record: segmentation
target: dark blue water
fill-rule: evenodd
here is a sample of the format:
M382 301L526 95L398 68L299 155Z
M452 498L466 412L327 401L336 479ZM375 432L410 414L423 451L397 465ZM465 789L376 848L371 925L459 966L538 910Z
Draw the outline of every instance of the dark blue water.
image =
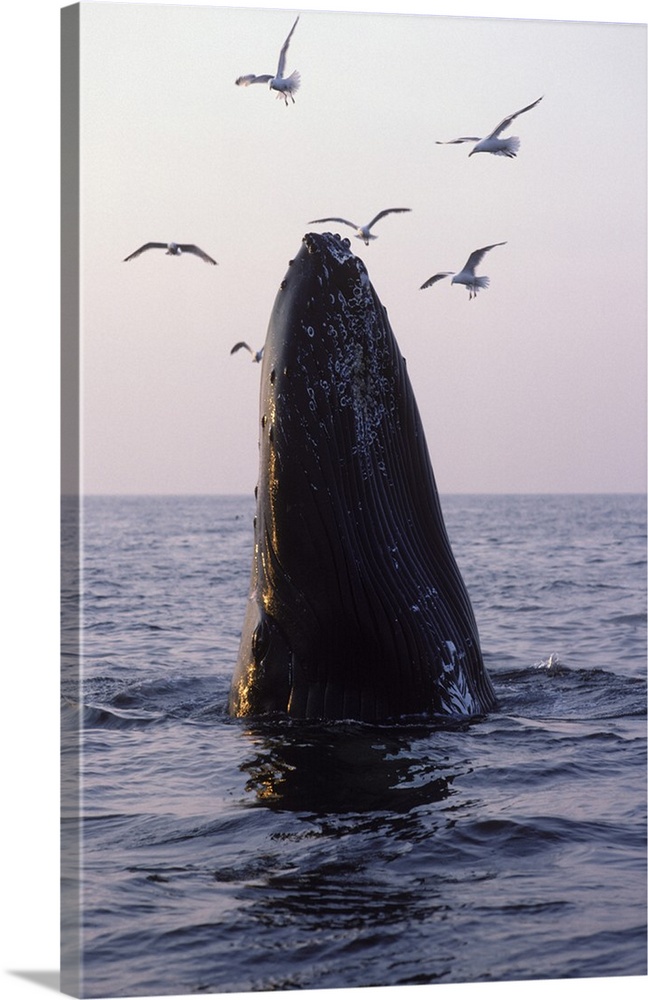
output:
M260 723L229 719L225 707L246 598L251 557L253 501L247 497L89 498L83 503L82 691L67 678L63 683L65 724L82 726L82 945L85 995L90 997L646 975L646 501L634 496L445 497L444 512L454 550L474 605L484 656L500 700L500 709L484 720L460 726Z

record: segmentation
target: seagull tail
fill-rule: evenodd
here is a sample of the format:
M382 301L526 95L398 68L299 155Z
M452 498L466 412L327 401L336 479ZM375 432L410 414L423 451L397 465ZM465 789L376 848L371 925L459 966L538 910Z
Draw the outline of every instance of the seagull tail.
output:
M516 136L507 137L505 146L502 150L498 151L499 155L503 155L510 158L516 157L520 147L520 139Z
M299 71L295 70L286 80L286 90L291 94L295 93L299 89L301 81L301 77Z

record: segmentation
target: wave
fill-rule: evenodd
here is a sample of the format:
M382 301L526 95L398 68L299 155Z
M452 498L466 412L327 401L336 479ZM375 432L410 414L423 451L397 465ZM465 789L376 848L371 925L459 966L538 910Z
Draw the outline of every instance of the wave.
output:
M500 710L535 718L552 717L577 721L592 721L598 719L616 719L646 715L646 682L644 678L632 677L599 668L572 668L565 665L555 653L547 659L530 667L493 673L496 692L500 694Z
M221 678L217 676L195 676L191 677L161 677L132 682L125 685L115 677L96 678L88 683L80 702L68 695L63 697L62 709L68 727L76 725L82 728L128 728L163 723L171 719L182 720L221 718L226 715L227 691Z

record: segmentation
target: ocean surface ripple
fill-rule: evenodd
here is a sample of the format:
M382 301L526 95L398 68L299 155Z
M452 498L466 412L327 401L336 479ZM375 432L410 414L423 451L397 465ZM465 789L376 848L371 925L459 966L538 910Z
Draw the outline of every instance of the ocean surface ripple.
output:
M253 500L243 497L92 497L84 499L82 577L63 591L72 608L79 585L82 605L81 636L64 616L63 732L82 731L82 932L84 995L91 997L646 975L646 498L620 496L449 496L442 499L448 531L475 610L484 656L500 702L498 710L480 721L439 725L421 718L394 725L233 720L225 710L246 599L251 556Z

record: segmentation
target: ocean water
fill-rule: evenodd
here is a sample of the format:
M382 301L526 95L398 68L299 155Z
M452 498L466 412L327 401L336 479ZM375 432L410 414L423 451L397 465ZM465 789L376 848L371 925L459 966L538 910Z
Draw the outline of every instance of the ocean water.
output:
M81 686L63 676L63 727L82 727L82 873L81 904L82 996L97 997L646 975L646 497L621 496L446 496L442 505L452 545L473 602L485 660L500 701L498 710L471 724L379 726L229 719L225 707L245 605L251 561L253 500L247 497L90 497L82 508L82 634L63 633L68 663L81 653Z

